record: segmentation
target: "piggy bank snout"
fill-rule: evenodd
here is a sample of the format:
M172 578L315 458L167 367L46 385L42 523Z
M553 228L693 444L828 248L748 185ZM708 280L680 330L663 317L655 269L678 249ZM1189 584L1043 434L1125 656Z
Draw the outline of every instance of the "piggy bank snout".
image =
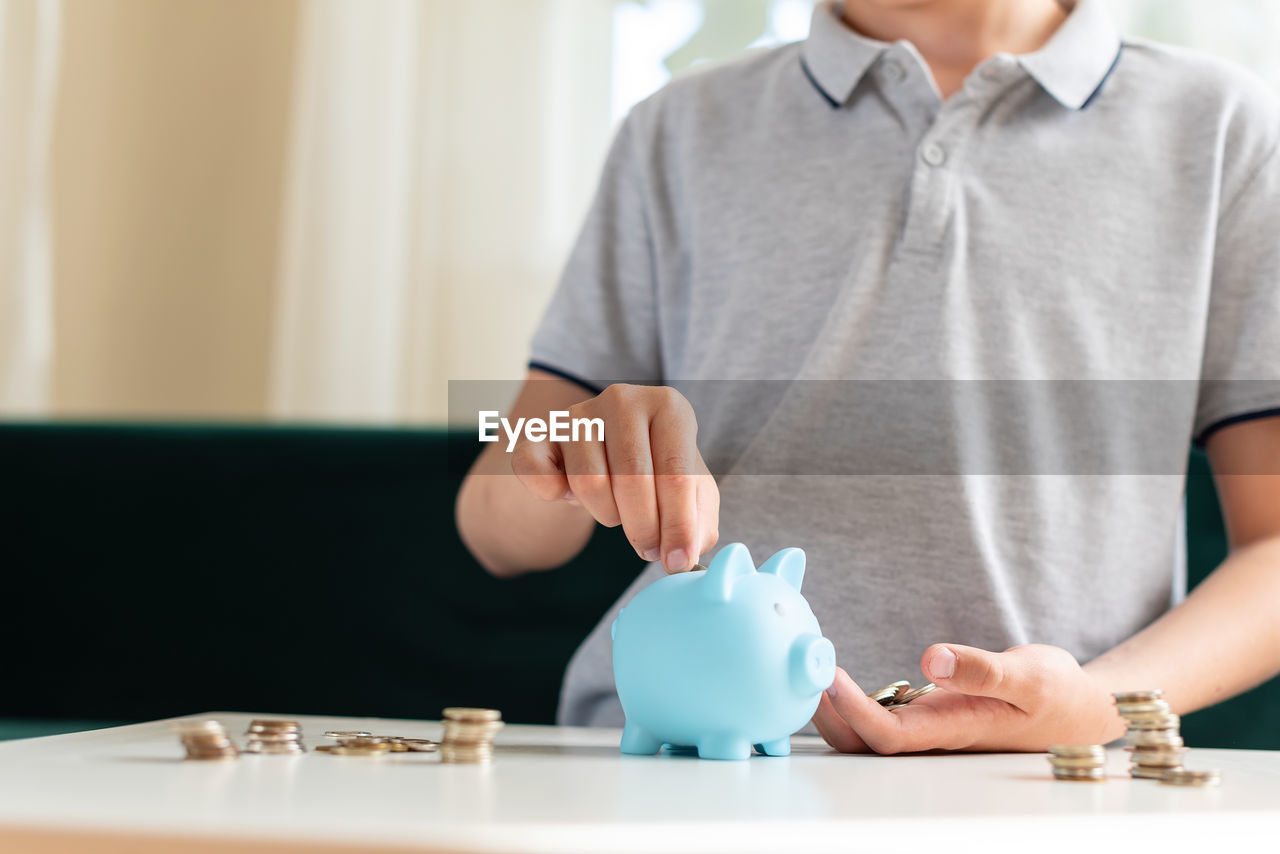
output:
M802 634L793 642L790 655L791 679L792 686L799 694L808 695L823 691L833 683L835 672L835 650L830 640L819 635L811 634Z

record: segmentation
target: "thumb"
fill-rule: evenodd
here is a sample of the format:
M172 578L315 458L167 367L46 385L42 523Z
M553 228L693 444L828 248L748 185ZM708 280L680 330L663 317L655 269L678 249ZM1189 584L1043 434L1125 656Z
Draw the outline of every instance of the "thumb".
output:
M953 644L935 644L926 650L921 661L921 671L939 687L958 693L995 698L1022 708L1024 699L1029 693L1029 686L1023 676L1023 662L1007 653L998 653L971 647Z
M572 497L564 467L563 457L558 444L553 442L537 443L523 441L512 451L510 463L512 471L520 482L535 496L545 501L554 501Z

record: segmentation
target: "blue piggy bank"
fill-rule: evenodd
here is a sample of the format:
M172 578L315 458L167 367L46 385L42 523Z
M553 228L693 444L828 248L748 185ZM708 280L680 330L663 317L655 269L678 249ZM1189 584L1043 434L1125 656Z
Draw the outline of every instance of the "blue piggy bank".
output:
M753 747L765 755L782 756L790 753L790 736L812 718L823 692L834 680L835 652L800 591L805 565L804 551L794 547L778 552L757 570L744 544L724 546L707 569L663 577L638 593L612 624L614 676L626 720L621 743L622 753L652 755L664 746L695 747L703 759L747 759Z

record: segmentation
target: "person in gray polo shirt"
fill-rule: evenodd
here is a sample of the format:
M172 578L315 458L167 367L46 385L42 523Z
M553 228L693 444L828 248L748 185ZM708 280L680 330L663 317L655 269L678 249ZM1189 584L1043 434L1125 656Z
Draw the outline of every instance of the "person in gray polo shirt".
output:
M554 409L605 420L605 441L488 445L458 496L459 531L479 561L498 576L559 566L582 549L596 524L620 526L649 565L576 653L565 675L559 718L563 724L622 724L612 680L608 628L622 602L664 572L687 571L718 542L746 542L758 561L788 545L807 551L806 594L841 664L813 724L836 749L889 753L933 748L1041 750L1051 743L1101 743L1123 734L1108 692L1162 686L1175 711L1186 713L1237 694L1280 671L1280 112L1262 83L1227 63L1118 35L1099 0L1060 5L1050 0L848 0L816 7L809 39L682 76L633 109L618 132L584 228L533 342L530 374L510 416L543 416ZM1210 579L1184 598L1182 503L1187 447L1203 444L1214 467L1233 552ZM917 667L942 689L893 714L866 698L862 689L912 675Z

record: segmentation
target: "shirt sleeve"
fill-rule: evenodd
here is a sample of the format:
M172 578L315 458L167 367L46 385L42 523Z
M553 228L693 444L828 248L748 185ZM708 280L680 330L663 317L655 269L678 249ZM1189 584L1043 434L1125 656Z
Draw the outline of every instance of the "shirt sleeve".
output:
M532 339L530 366L553 372L597 391L614 382L658 382L663 379L657 322L656 288L652 238L647 215L642 171L643 152L639 149L634 114L623 123L611 147L596 194L580 234L565 267L557 289Z
M1219 221L1195 429L1196 442L1202 444L1214 431L1241 421L1280 415L1280 148L1274 142L1259 166L1255 166L1233 198L1226 198Z

